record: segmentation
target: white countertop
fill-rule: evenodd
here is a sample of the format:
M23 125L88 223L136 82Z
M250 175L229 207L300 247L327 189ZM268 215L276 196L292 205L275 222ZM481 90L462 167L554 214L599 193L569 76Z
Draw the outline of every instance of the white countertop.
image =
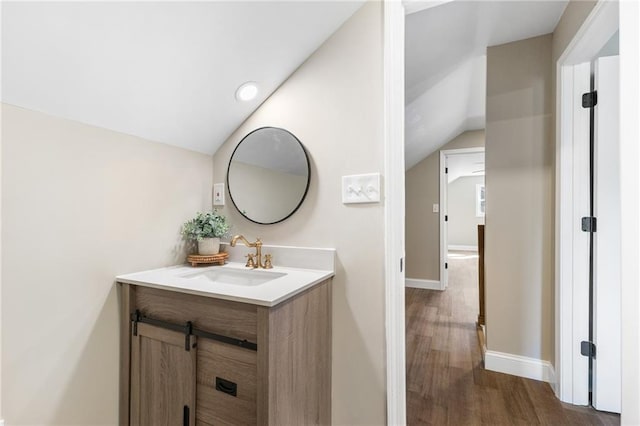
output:
M284 267L277 267L267 270L260 269L252 270L245 267L243 263L230 262L222 266L196 267L182 265L116 276L118 282L143 286L239 302L271 307L333 276L334 270L320 270ZM204 276L208 272L215 274L224 273L231 276L240 275L251 277L253 271L256 277L273 276L273 279L257 285L232 284L216 281L212 281Z

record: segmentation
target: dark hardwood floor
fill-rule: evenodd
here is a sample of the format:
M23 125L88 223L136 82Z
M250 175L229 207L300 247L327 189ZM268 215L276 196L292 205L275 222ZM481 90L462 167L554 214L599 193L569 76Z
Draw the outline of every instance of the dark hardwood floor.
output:
M445 292L407 288L406 295L407 394L407 425L620 425L619 416L562 403L555 397L551 388L547 383L484 370L481 349L475 322L478 314L477 257L462 253L451 253L449 258L450 272L449 288Z

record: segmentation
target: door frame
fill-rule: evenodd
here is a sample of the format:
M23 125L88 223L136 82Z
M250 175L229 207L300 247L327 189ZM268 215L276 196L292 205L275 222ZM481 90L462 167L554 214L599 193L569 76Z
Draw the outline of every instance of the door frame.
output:
M640 123L637 119L640 115L640 83L638 77L640 73L640 4L636 1L620 1L620 85L621 89L620 102L620 147L621 169L621 225L624 230L621 237L621 256L622 270L621 279L622 351L621 424L640 424L640 407L637 402L640 398L640 367L637 362L640 357L640 287L639 283L640 271L640 225L638 219L640 215L640 172L638 168L640 161Z
M384 271L385 277L386 369L386 393L387 425L406 425L406 378L405 329L405 275L404 271L405 241L404 215L405 211L404 108L404 35L405 13L403 4L397 0L385 0L383 4L383 39L384 105L383 120L384 126L385 196L384 203L385 249Z
M445 265L447 261L448 244L447 243L448 238L445 232L445 217L447 214L447 204L448 186L446 168L446 160L447 156L485 152L485 147L473 147L471 148L465 148L440 150L439 177L439 229L440 251L440 290L445 290L448 286L448 274Z
M619 21L620 30L621 81L621 168L624 179L621 188L622 208L623 214L621 222L625 230L622 236L622 316L623 320L622 341L622 424L640 424L640 407L636 404L640 395L640 368L637 364L640 354L640 290L638 283L640 268L640 227L637 220L640 215L640 172L637 166L640 162L640 123L636 120L640 113L640 85L637 77L640 73L640 52L638 48L640 35L640 5L634 1L621 1ZM404 64L404 11L400 1L386 0L384 4L384 57L385 83L384 111L385 133L384 139L386 183L394 188L387 188L385 204L386 356L387 425L401 425L406 423L406 406L404 337L404 283L398 282L399 276L390 272L397 269L398 253L404 256L403 247L398 249L398 241L404 238L403 220L392 221L405 207L391 207L389 196L404 200L404 187L392 181L396 177L403 178L397 169L403 155L404 143L403 125L404 105L404 79L402 71ZM556 145L560 151L560 115L561 72L557 65L557 95ZM592 15L607 2L599 1L582 27L588 27L587 22L593 20ZM559 337L559 301L556 293L556 336ZM565 52L584 36L586 31L581 29ZM556 368L558 372L561 361L556 352ZM558 234L559 218L556 214L556 238ZM556 266L559 265L559 253L556 245ZM559 277L556 270L556 292L559 288ZM560 178L556 175L557 184Z
M588 338L589 313L588 308L588 286L578 284L588 280L589 258L584 252L584 234L578 227L579 216L589 216L589 211L585 211L584 187L588 187L588 173L583 173L584 164L574 160L583 158L585 154L585 144L589 139L588 123L589 113L574 102L575 97L591 90L585 84L574 78L574 72L584 75L585 66L580 64L592 61L604 45L619 28L619 3L612 1L598 1L593 9L558 60L556 67L556 171L555 294L555 369L556 377L554 388L557 397L564 402L581 405L588 405L588 373L584 374L586 358L582 356L576 342Z

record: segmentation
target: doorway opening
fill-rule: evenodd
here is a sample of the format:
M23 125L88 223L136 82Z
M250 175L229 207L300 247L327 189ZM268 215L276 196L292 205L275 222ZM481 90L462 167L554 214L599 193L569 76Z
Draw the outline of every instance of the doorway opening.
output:
M637 404L640 376L637 360L640 353L640 339L637 332L640 321L638 306L640 291L638 287L640 230L637 220L639 214L638 189L640 173L637 166L639 157L638 138L640 131L637 118L640 113L640 89L637 78L640 68L638 45L640 6L635 2L620 2L620 48L622 63L620 68L621 84L621 139L620 152L622 181L620 197L622 201L621 224L625 230L621 237L622 284L621 295L623 358L622 362L625 372L622 382L622 422L632 424L640 422L640 408ZM571 254L572 236L561 223L568 211L558 208L556 214L556 233L555 327L556 345L554 390L562 401L566 392L571 392L573 368L571 357L577 349L572 345L564 347L573 330L571 316L574 312L571 281L566 281L567 276L572 279L572 260L565 255ZM404 306L400 306L404 289L398 288L398 281L387 279L387 395L389 424L405 424L405 415L404 320ZM564 53L556 67L556 124L556 206L568 205L561 192L562 186L572 180L572 175L567 173L566 160L561 152L567 148L561 142L571 135L571 130L561 126L562 118L571 113L563 109L562 96L566 96L568 88L562 81L564 77L562 67L569 64L569 52L577 53L580 39L588 46L587 40L593 40L592 24L600 9L618 6L618 2L597 2L596 6ZM392 19L385 19L385 42L395 46L395 54L385 58L385 64L390 67L404 49L404 19L397 12ZM398 97L387 97L385 118L399 113L398 104L390 101ZM404 235L402 222L386 221L393 229L390 234ZM387 148L403 138L402 130L396 126L396 139L386 137ZM394 89L397 96L404 90L403 78L397 74ZM404 263L387 253L388 267ZM581 407L570 407L568 415L573 416L580 412ZM441 407L433 406L432 414L442 414ZM388 2L397 6L398 12L403 11L400 2ZM513 391L513 382L508 388ZM570 226L577 226L572 220Z
M485 207L485 189L484 176L485 172L484 153L484 146L483 147L440 150L440 197L439 201L440 223L440 289L444 290L448 287L449 273L449 252L469 252L478 254L478 225L484 225Z

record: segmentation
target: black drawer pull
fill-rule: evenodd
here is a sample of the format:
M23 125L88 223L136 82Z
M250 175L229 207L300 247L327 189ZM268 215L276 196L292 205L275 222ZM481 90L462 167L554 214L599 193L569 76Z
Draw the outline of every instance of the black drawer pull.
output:
M228 394L232 396L237 397L237 384L233 382L217 377L216 376L215 383L215 388L219 391Z

